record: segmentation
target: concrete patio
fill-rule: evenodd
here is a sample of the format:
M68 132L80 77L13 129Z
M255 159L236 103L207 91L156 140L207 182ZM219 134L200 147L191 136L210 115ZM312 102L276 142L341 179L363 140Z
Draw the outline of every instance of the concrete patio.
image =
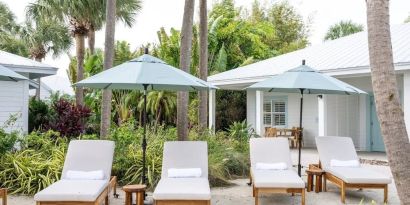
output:
M237 179L232 181L233 185L229 187L212 188L212 205L254 205L254 200L251 187L247 185L248 179ZM342 204L340 201L340 194L339 189L328 182L328 192L322 192L318 193L312 192L307 192L306 199L306 204L311 205L335 205ZM363 200L363 204L370 204L374 200L374 204L382 204L383 198L383 191L367 189L363 190L352 189L346 192L346 204L360 204L361 200ZM300 196L292 196L289 194L280 194L276 195L263 196L260 201L261 205L270 204L296 205L300 204ZM302 152L302 165L306 166L309 164L318 162L318 155L316 150L310 149L304 149ZM31 196L9 196L9 205L34 205L35 203ZM375 160L379 162L386 162L387 160L385 153L369 152L359 152L360 159ZM396 189L394 183L389 185L389 204L400 204ZM384 165L372 165L367 163L362 165L370 168L390 176L392 175L389 167ZM110 202L113 205L124 205L124 194L120 188L117 188L120 197L117 199L111 197ZM297 150L292 150L292 159L295 165L297 163ZM305 176L303 176L305 182L307 181Z

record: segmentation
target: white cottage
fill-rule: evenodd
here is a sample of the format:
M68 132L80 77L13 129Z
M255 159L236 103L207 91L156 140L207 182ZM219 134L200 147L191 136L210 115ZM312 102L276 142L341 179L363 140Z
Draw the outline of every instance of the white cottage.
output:
M0 51L0 65L4 66L30 79L29 81L20 81L16 82L10 81L0 81L0 127L3 127L5 123L9 120L12 115L18 117L13 127L6 127L6 131L17 130L26 133L28 130L28 114L29 92L30 89L34 89L38 87L38 83L33 80L39 78L56 74L57 68L29 59L3 51Z
M361 32L349 36L309 47L221 73L209 77L208 81L222 89L233 90L242 90L255 83L299 66L302 60L306 58L306 64L311 67L368 92L369 95L354 96L332 95L305 95L303 115L304 129L304 143L306 147L315 147L314 137L319 136L348 136L352 138L358 150L377 151L385 151L379 124L375 110L369 63L367 32ZM300 94L274 93L255 91L247 91L247 122L259 135L264 136L264 127L282 127L286 128L297 127L299 122L299 106ZM408 133L410 133L410 23L391 27L394 63L400 95L404 109ZM215 91L211 91L209 99L209 123L212 128L215 122Z

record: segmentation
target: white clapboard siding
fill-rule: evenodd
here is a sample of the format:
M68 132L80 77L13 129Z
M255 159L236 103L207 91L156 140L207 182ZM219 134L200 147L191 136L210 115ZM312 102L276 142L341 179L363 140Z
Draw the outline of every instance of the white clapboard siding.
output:
M351 137L356 147L360 149L361 142L360 140L362 135L360 126L361 122L360 117L360 97L357 95L353 96L339 95L326 95L325 112L326 117L325 128L325 135L330 136L340 136Z
M28 81L21 81L17 82L7 81L0 81L0 126L5 128L6 132L15 131L27 132L28 118ZM4 127L5 125L9 120L12 115L16 116L18 117L12 126Z

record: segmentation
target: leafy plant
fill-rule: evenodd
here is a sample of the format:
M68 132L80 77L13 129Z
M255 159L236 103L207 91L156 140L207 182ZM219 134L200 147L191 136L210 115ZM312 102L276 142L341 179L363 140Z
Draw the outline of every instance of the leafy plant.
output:
M235 122L229 126L228 133L229 131L229 136L230 136L240 141L245 141L248 139L250 126L248 126L246 120L245 120L241 122Z
M48 104L41 100L38 100L34 98L31 98L29 104L29 108L28 127L28 131L31 132L34 130L38 130L42 129L44 125L48 124L48 123L50 119L50 109L48 105Z
M78 136L83 133L84 133L85 129L85 123L91 112L89 108L79 105L75 105L75 104L64 99L61 99L53 104L53 108L55 111L55 116L53 116L53 119L48 126L48 128L59 132L62 136L73 137Z
M1 155L0 160L0 186L6 187L14 193L18 193L32 195L45 188L60 178L62 168L67 147L67 141L63 138L59 138L56 140L52 140L52 135L56 133L47 132L49 133L37 135L37 133L32 133L22 140L22 150L20 151L6 153L5 155Z
M2 155L12 150L18 138L17 136L18 136L16 132L8 133L6 133L4 129L0 128L0 154Z

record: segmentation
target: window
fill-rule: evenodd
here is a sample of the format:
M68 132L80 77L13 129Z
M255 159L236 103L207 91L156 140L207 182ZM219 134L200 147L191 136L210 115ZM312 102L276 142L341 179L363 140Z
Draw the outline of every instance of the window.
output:
M286 126L287 119L286 121L287 114L286 112L287 110L286 105L287 107L287 100L281 99L272 99L274 100L269 100L265 101L263 106L264 116L263 114L264 125L270 127L275 127Z

